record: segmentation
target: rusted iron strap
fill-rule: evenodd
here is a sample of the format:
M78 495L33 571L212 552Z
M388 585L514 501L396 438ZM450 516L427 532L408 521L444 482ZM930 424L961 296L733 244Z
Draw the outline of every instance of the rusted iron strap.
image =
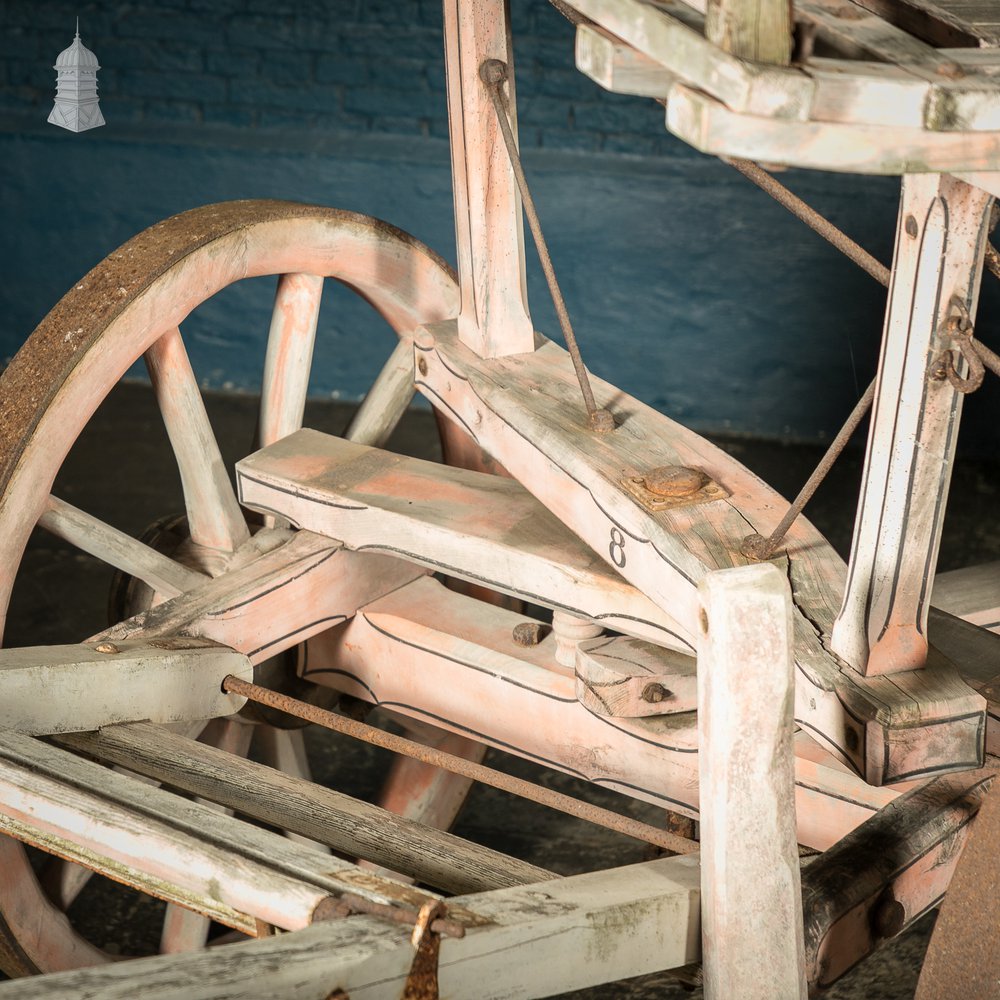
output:
M689 854L699 850L699 844L653 826L465 759L380 730L367 724L346 718L291 697L229 675L223 682L223 689L243 696L251 701L271 707L330 729L519 796L641 841L650 843L677 854Z
M330 896L319 903L313 913L313 922L342 918L357 914L372 915L400 924L412 927L417 925L421 911L400 906L375 902L353 893L344 893L338 896ZM463 924L455 920L447 919L442 912L432 921L431 928L436 935L457 938L464 938L466 929ZM427 902L437 902L432 899Z
M404 989L401 1000L439 1000L438 968L440 945L440 937L433 929L446 910L443 901L430 901L422 907L417 919L411 940L416 952Z
M534 203L520 159L509 116L509 107L502 87L508 76L508 66L500 60L488 59L480 65L479 75L486 87L495 111L508 156L521 196L524 211L535 242L539 258L582 393L591 427L599 433L614 430L615 422L610 412L597 406L589 379L562 294L557 281L554 269Z

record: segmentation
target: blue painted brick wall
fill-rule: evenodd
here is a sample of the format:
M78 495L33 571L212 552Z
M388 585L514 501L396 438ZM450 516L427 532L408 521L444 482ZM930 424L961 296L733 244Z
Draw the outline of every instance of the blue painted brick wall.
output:
M441 3L436 0L168 0L146 3L6 0L0 7L0 111L44 118L54 94L54 58L72 39L74 19L79 14L83 42L95 51L102 65L99 79L102 107L109 123L200 123L258 129L264 142L270 129L298 128L443 137L447 132L442 51ZM607 94L574 70L572 28L546 0L512 0L522 146L653 155L677 149L664 131L659 105Z

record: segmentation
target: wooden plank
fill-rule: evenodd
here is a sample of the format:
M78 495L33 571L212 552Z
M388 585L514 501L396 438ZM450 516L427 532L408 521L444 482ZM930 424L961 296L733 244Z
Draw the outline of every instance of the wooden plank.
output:
M294 534L274 532L277 547L201 587L141 613L100 633L98 640L142 639L199 635L239 650L256 664L352 616L359 607L409 581L423 575L425 571L409 563L379 555L349 552L339 543L301 530Z
M787 507L785 502L733 459L698 436L597 378L592 380L598 403L615 413L621 430L605 436L592 434L578 425L578 391L566 353L550 342L529 356L481 361L457 344L453 323L426 327L415 339L427 371L421 370L417 388L455 419L588 545L683 626L690 642L697 629L697 583L707 571L748 564L739 547L750 529L767 537ZM796 721L874 784L980 761L985 704L943 661L925 678L901 674L889 683L842 668L825 645L843 597L845 574L842 562L806 519L799 518L791 528L779 559L791 582L795 605ZM719 498L666 510L648 510L631 482L664 465L692 468L723 488Z
M950 132L860 124L841 124L810 121L784 121L735 114L713 98L677 83L669 94L666 121L668 130L699 150L714 155L759 160L783 165L852 173L891 174L939 172L992 171L1000 169L1000 131Z
M194 588L205 582L209 577L178 562L66 502L50 495L46 508L38 522L40 527L127 574L143 580L155 592L169 598Z
M875 58L906 67L911 71L931 80L960 77L964 72L958 64L940 53L937 49L886 20L872 13L861 4L848 0L796 0L795 9L797 16L816 26L820 37L835 44L846 54L865 59Z
M787 0L707 0L706 21L706 38L724 50L742 58L766 64L788 65L791 59L792 43L792 6Z
M191 538L197 545L232 553L250 537L220 453L179 329L175 328L164 333L145 353L145 360L180 473Z
M209 641L190 639L163 641L136 640L112 644L26 647L0 650L0 728L32 735L85 731L117 723L147 719L161 724L206 719L239 711L246 699L222 692L221 682L229 673L252 681L253 667L244 655Z
M289 931L310 925L316 906L331 895L352 892L378 902L409 905L434 896L377 877L331 855L292 843L277 834L243 822L204 804L193 802L26 736L7 731L0 735L0 831L97 870L158 897L186 906L247 933L255 934L253 917Z
M932 0L855 0L858 5L920 39L937 48L977 46L982 35L977 32L972 22L956 16L949 8L949 3ZM984 0L983 10L993 12L992 0ZM997 40L986 44L999 44Z
M809 112L814 86L808 76L795 69L759 65L726 53L706 39L703 31L691 26L690 9L678 0L572 0L570 6L639 52L736 111L791 120L804 120Z
M58 742L100 760L116 763L170 786L214 802L275 827L294 832L334 848L338 852L376 862L451 893L463 893L545 881L556 877L550 872L438 830L407 820L379 807L143 723L103 728L101 732L60 737Z
M935 576L931 600L934 606L984 628L994 630L1000 627L1000 561L942 573Z
M802 902L794 812L792 604L787 580L774 565L757 565L709 573L698 588L704 605L698 651L698 693L703 967L705 1000L792 998L807 999L803 952Z
M354 444L306 428L280 442L237 463L237 478L241 502L253 510L276 512L302 528L340 540L352 550L393 554L465 580L596 621L611 628L690 651L692 647L677 622L626 582L573 535L515 480L411 458Z
M481 922L460 938L442 938L439 961L440 995L458 1000L499 1000L512 997L535 998L686 964L698 960L698 864L690 858L669 858L619 869L584 874L534 887L519 887L452 899L448 906L474 912ZM76 1000L88 994L107 1000L134 1000L137 981L141 983L143 1000L214 1000L237 996L280 997L284 1000L314 1000L340 991L367 1000L399 1000L414 956L410 929L361 915L349 919L323 922L301 931L187 956L166 956L2 984L0 994L7 1000Z
M581 643L577 649L575 662L576 696L588 709L600 715L631 718L680 713L695 710L697 702L697 683L694 657L635 638L606 636Z
M589 712L575 697L575 679L552 669L553 648L518 646L511 633L526 617L450 592L434 580L426 579L401 589L363 610L348 626L310 639L305 677L401 714L439 726L639 799L697 818L698 799L697 738L695 713L638 719L608 718ZM831 756L814 748L796 760L796 810L800 842L823 850L899 794L899 789L874 788L849 771L834 767Z
M461 300L459 325L463 342L480 355L488 357L533 350L534 331L528 314L521 201L491 98L479 76L480 64L491 58L507 64L507 80L504 85L515 138L517 134L514 71L509 18L505 0L478 0L474 3L446 0L444 7L445 56L458 265Z
M953 178L905 176L875 399L844 603L832 632L832 648L850 664L869 675L921 668L927 656L926 628L930 594L950 480L963 396L948 380L929 376L953 342L945 325L953 313L952 298L960 299L974 322L992 197Z

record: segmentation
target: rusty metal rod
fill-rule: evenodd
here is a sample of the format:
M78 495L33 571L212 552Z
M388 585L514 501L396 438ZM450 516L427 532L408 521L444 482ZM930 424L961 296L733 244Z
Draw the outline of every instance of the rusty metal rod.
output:
M699 844L653 826L459 757L380 730L241 679L229 674L221 684L224 690L369 743L480 782L644 842L650 843L677 854L689 854L699 850Z
M891 274L890 270L837 227L792 192L758 164L743 158L721 158L750 180L883 285L888 287Z
M830 445L819 463L773 532L766 538L756 533L746 536L741 546L741 552L749 558L764 560L769 558L782 540L794 521L802 511L828 473L872 405L877 381L873 380Z
M507 65L500 60L488 59L480 67L479 75L486 87L492 102L511 165L522 199L523 209L533 236L543 271L581 390L591 426L595 431L604 432L612 430L615 425L610 411L598 408L564 300L560 289L535 206L520 159L510 122L509 109L503 87L508 75Z

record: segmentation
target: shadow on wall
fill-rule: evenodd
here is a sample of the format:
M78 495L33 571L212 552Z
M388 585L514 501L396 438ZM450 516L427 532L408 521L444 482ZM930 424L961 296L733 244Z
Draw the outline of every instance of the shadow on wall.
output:
M0 280L0 358L10 357L57 299L93 265L140 229L180 210L223 199L273 197L316 202L373 214L403 228L454 261L450 184L440 57L439 3L359 4L269 4L266 16L249 0L218 0L193 21L190 6L82 4L80 33L101 61L101 100L108 126L78 135L36 123L30 112L51 107L52 59L70 40L56 22L77 12L61 2L41 6L40 29L22 14L36 5L7 3L20 48L0 95L10 114L0 124L0 253L6 264ZM874 373L885 298L883 290L731 169L689 150L662 131L662 110L652 102L606 94L572 68L572 29L542 2L513 3L524 161L588 368L669 415L701 430L809 440L832 435ZM184 330L199 378L212 387L254 391L259 384L273 280L256 279L228 290L190 318ZM392 334L367 306L338 286L325 292L311 393L358 399L390 349ZM899 181L789 172L782 179L885 262L891 251ZM970 400L965 447L983 453L997 445L997 393L990 384ZM529 299L537 328L554 337L558 329L533 251L529 249ZM983 331L996 322L996 289L990 288L980 317ZM399 28L400 8L417 12L407 32ZM32 56L28 82L11 83L25 60Z

